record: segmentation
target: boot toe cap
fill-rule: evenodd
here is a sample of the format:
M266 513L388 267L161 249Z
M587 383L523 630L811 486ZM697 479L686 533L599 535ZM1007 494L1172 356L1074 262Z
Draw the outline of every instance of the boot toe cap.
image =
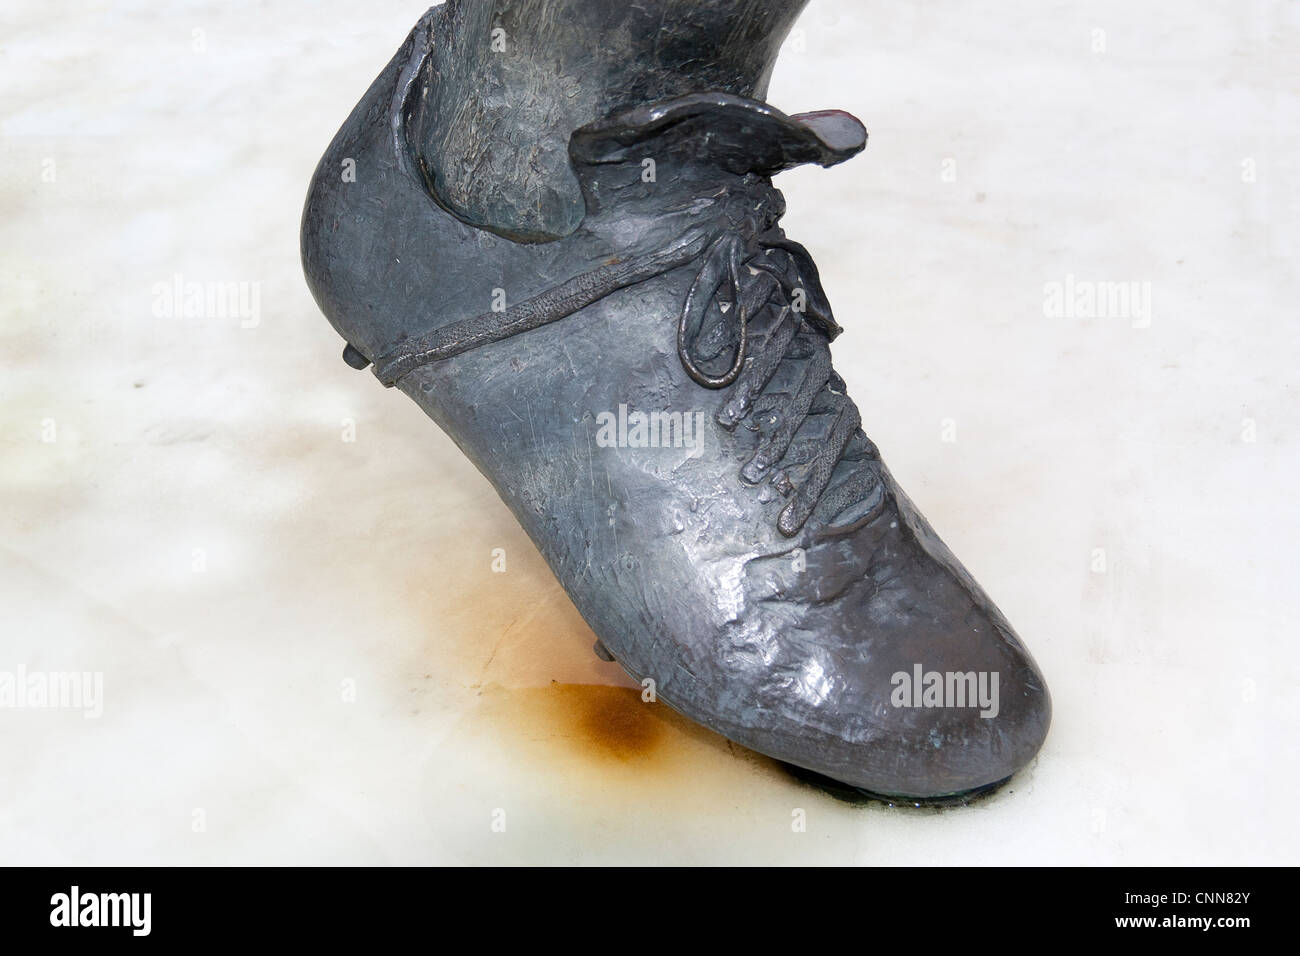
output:
M998 783L1024 767L1042 747L1051 719L1051 701L1041 671L999 610L900 493L872 527L863 529L854 542L836 544L835 568L855 563L862 569L829 600L809 601L797 624L782 626L773 643L780 648L779 660L763 674L757 693L757 720L771 735L758 749L845 784L877 794L927 798L955 795ZM830 565L819 566L814 555L812 569L825 589ZM854 548L860 561L850 561L846 548Z

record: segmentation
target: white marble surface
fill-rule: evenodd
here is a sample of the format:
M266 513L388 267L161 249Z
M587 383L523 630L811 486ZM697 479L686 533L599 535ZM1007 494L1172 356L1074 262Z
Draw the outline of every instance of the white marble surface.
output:
M0 863L810 862L815 863L1297 863L1297 511L1300 8L1294 3L812 2L777 70L771 100L786 111L846 107L873 131L868 151L841 168L786 174L787 231L813 249L842 325L836 360L896 476L1029 642L1054 691L1055 724L1041 757L1002 794L968 810L938 812L845 806L637 698L620 671L593 658L591 635L491 488L408 399L347 368L300 275L296 229L307 178L333 132L423 10L417 3L16 3L0 12L0 339L0 671L102 673L102 717L67 708L0 708ZM1074 280L1150 283L1151 317L1054 318L1044 314L1045 283ZM156 285L183 281L257 283L258 318L161 316ZM508 572L491 573L492 549L505 548Z

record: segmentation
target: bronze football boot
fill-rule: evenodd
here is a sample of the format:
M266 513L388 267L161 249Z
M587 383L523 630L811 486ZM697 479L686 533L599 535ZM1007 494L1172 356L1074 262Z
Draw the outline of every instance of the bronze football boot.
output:
M840 332L808 251L781 231L784 202L770 177L800 163L832 166L860 152L867 136L859 121L838 110L787 116L761 101L778 48L803 3L778 0L651 0L633 5L587 0L453 0L427 13L345 122L321 162L306 202L301 239L306 275L319 305L346 343L345 359L413 398L477 465L518 518L610 656L672 708L756 751L869 793L931 800L985 788L1004 780L1033 757L1047 733L1051 706L1042 675L1010 625L894 483L832 364L828 344Z

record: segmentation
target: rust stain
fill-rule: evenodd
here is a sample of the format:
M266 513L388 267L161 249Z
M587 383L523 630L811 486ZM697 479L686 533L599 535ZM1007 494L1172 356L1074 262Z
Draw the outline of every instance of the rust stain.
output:
M469 717L480 734L488 736L515 762L524 761L563 784L568 792L578 789L594 792L615 787L634 787L640 791L688 799L724 796L752 782L755 771L779 780L786 777L776 762L737 745L686 718L661 703L643 701L640 687L554 682L542 687L516 688L493 686L483 688L478 709ZM617 664L605 664L610 678L627 679Z
M593 755L623 761L646 758L652 755L673 732L670 713L665 707L656 707L643 701L638 689L595 685L553 684L550 689L554 697L554 713L560 722L569 724L575 732L571 738L580 741Z

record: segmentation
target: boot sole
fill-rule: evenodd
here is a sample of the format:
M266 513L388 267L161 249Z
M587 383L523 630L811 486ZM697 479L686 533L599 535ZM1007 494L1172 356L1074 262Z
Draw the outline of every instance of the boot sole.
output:
M907 807L922 809L948 809L968 806L990 796L1009 782L1014 774L992 783L957 793L923 797L880 793L849 785L818 773L783 761L779 761L784 770L800 782L819 789L838 800L855 805L882 804L892 808Z

